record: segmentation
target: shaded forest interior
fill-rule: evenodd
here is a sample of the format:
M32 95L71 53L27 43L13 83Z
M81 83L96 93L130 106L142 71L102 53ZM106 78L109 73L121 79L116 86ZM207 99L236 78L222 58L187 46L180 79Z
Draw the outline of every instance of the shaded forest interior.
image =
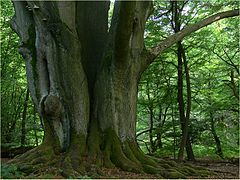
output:
M144 153L151 156L183 162L197 163L201 166L214 166L214 162L231 164L238 169L239 163L239 36L239 16L218 21L194 33L170 47L153 62L142 75L138 85L136 134L136 139L139 146ZM5 161L42 144L44 133L44 123L33 104L27 83L25 62L18 52L19 44L19 38L9 25L14 13L13 4L9 1L1 1L1 72L1 153L2 161L1 165L3 178L17 178L23 176L15 167L5 165ZM177 33L189 25L193 24L206 17L216 13L237 8L240 4L236 1L221 1L216 2L212 1L207 2L203 1L159 1L154 1L154 10L146 24L144 35L146 48L151 47L172 34ZM139 177L124 174L117 178ZM112 17L113 4L111 4L109 13ZM231 174L232 169L228 171L224 170L219 171ZM238 174L234 174L229 178L236 178ZM52 178L51 174L44 178Z

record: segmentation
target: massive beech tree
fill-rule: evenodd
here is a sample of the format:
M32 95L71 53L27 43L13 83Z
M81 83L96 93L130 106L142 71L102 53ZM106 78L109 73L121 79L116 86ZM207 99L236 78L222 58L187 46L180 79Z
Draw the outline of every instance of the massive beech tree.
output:
M157 160L145 156L138 147L135 137L137 86L142 73L160 53L189 34L217 20L238 15L240 11L234 10L225 12L214 15L186 28L167 38L151 49L147 50L144 45L144 34L145 24L153 9L151 1L141 1L115 2L110 28L108 30L108 13L110 2L106 1L97 2L69 1L14 1L15 13L12 22L13 27L22 40L19 49L26 62L28 85L32 99L38 111L44 122L44 140L43 144L14 160L17 163L29 165L38 165L38 170L49 164L61 166L65 175L77 173L81 174L95 167L112 167L116 166L129 171L158 173L165 177L170 177L172 173L177 177L182 177L181 170L172 169L177 164L163 162L159 164Z

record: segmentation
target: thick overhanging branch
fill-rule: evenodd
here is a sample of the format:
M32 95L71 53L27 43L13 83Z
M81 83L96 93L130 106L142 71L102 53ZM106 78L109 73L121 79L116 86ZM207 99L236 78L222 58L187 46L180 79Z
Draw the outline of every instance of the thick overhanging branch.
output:
M218 13L200 21L197 23L189 26L183 29L177 33L170 36L148 51L144 53L145 57L143 61L144 61L142 65L144 69L148 67L149 64L154 61L155 58L159 55L165 50L170 47L177 42L181 40L192 33L204 27L222 19L231 17L238 16L239 14L239 9L234 9L236 10L232 10L224 12Z

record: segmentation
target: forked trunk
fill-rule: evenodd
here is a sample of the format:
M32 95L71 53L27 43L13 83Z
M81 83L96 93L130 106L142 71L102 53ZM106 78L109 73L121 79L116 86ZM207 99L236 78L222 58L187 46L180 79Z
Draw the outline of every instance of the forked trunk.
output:
M162 51L192 32L215 21L216 15L191 27L176 35L171 36L150 51L146 50L144 46L144 33L145 23L152 10L152 3L148 1L115 1L113 16L111 22L110 30L108 32L108 11L110 2L106 1L24 1L14 1L15 13L12 23L13 27L21 39L20 51L26 62L28 85L33 102L44 123L44 140L42 145L20 156L12 161L21 164L21 168L29 171L29 166L34 165L36 171L44 171L50 166L55 166L65 175L76 175L92 172L94 168L103 166L108 167L116 166L128 171L157 173L169 178L185 177L182 172L186 175L193 171L186 167L176 170L171 167L177 167L176 163L162 161L161 165L157 165L158 160L147 157L138 148L135 137L137 86L141 74ZM218 19L236 15L237 11L222 13Z
M26 60L28 84L33 101L44 122L44 140L42 145L36 150L37 154L49 151L50 157L61 156L61 164L66 174L71 174L72 168L76 171L81 172L88 166L83 163L109 167L116 166L126 170L137 171L143 171L144 167L140 161L156 164L155 162L146 158L138 148L135 138L136 126L136 117L137 85L142 72L141 61L141 54L144 50L143 37L145 22L148 16L151 2L116 2L111 27L108 33L108 14L109 2L37 2L24 2L14 1L16 14L12 23L14 28L21 38L20 52ZM33 161L41 162L45 157L37 158ZM24 160L25 155L21 160L29 161L28 157ZM89 160L84 162L85 156Z

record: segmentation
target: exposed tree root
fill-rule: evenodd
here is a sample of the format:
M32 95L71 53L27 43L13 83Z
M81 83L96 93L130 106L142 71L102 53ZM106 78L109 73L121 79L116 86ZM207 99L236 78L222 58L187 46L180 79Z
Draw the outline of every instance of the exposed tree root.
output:
M186 178L189 176L197 176L206 177L212 173L202 168L190 166L191 165L178 164L173 161L168 161L160 159L145 155L139 148L136 142L132 142L128 141L121 143L118 138L113 131L110 130L105 133L106 134L104 139L107 139L107 141L104 145L104 153L107 158L107 162L104 164L110 164L115 166L127 171L142 173L143 172L147 173L156 174L160 178Z
M57 157L54 153L52 148L48 146L41 145L21 155L15 157L15 158L8 162L8 164L14 164L18 166L19 170L23 172L28 175L31 174L38 174L39 172L43 172L49 167L53 165L56 165L57 161Z
M47 171L51 167L60 174L65 177L76 177L89 176L94 178L98 178L105 174L101 170L102 167L112 168L116 167L126 171L138 173L146 173L155 174L159 178L186 178L190 176L206 177L212 173L207 170L201 168L183 164L177 164L176 162L159 159L146 155L141 151L136 143L128 141L122 143L113 131L109 130L104 133L104 137L101 145L96 152L98 152L96 156L92 157L84 151L85 147L81 147L74 143L67 152L58 154L56 155L51 147L51 146L42 145L25 153L25 154L18 156L9 162L18 165L20 170L27 174L32 174L36 175Z

